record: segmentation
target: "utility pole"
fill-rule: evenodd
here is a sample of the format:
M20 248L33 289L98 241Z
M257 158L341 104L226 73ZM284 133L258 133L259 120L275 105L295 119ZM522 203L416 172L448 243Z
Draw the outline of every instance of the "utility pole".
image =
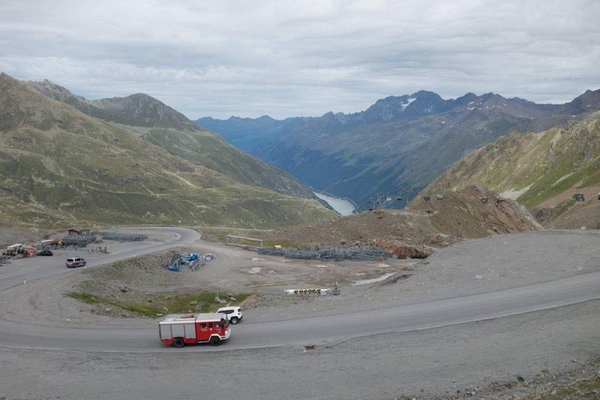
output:
M384 207L387 203L389 198L390 198L388 193L377 193L374 197L370 199L370 203L373 205L371 209L378 209Z

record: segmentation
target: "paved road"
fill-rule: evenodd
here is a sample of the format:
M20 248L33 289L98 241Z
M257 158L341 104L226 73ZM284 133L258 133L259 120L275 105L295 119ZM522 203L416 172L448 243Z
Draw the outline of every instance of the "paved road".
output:
M392 304L386 308L321 317L307 318L264 323L245 322L234 327L234 334L227 345L217 348L202 346L188 347L182 350L187 352L228 350L304 344L322 345L359 337L391 332L404 332L489 319L563 306L600 298L600 272L593 272L564 279L487 293L409 305ZM115 351L152 352L173 351L159 344L156 329L89 329L55 328L25 325L0 320L0 346L42 349L78 349L92 351ZM174 235L171 243L123 252L90 263L91 267L138 255L164 250L176 245L183 245L200 239L198 232L181 228L168 228ZM26 280L30 282L65 272L65 269L43 268L33 272L11 276L0 280L0 290L6 290Z
M137 246L131 249L127 249L106 255L98 259L87 259L87 267L93 267L113 263L125 259L133 257L167 250L176 246L182 246L186 244L200 240L201 236L199 232L195 230L183 228L152 228L144 227L143 230L152 230L169 233L168 239L162 244L153 243L147 246L141 247ZM17 285L21 285L25 282L33 283L38 280L47 278L61 274L70 272L70 270L61 265L59 269L55 264L51 266L45 266L26 273L18 273L0 278L0 290L6 290Z

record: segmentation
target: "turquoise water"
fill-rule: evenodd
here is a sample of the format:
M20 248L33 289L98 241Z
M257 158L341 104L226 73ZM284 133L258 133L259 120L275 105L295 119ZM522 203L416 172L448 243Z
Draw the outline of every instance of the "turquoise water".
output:
M333 209L339 213L344 216L351 215L355 209L353 204L346 200L319 193L315 192L313 193L321 199L327 202Z

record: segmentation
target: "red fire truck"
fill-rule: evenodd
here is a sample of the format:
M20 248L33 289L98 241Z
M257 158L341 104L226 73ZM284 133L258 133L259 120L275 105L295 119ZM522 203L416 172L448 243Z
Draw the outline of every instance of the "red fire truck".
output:
M208 343L214 346L220 345L223 340L227 340L230 336L231 332L226 316L221 313L199 313L195 314L178 314L168 315L159 321L159 333L161 342L168 346L172 345L179 348L189 344L204 343Z

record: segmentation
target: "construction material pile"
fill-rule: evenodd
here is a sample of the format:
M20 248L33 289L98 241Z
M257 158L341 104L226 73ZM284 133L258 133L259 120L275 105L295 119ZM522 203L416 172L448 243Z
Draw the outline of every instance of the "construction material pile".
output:
M339 261L346 260L378 260L390 257L392 255L377 247L361 248L356 247L352 248L334 248L318 249L304 250L262 247L257 249L259 254L267 255L282 256L287 258L298 259L331 260Z
M140 241L146 240L148 237L142 234L129 234L113 232L102 232L93 232L93 235L103 236L101 237L106 240L125 242Z
M163 264L163 268L167 269L171 271L179 271L182 266L188 265L191 270L195 270L200 267L204 265L208 262L214 260L216 257L212 254L205 254L200 256L195 253L180 253L182 254L177 253L171 257L171 261L167 264Z
M37 252L37 256L53 256L53 252L48 248L46 247L39 251Z
M89 244L94 242L96 240L95 236L91 235L70 235L60 240L63 247L85 247Z

